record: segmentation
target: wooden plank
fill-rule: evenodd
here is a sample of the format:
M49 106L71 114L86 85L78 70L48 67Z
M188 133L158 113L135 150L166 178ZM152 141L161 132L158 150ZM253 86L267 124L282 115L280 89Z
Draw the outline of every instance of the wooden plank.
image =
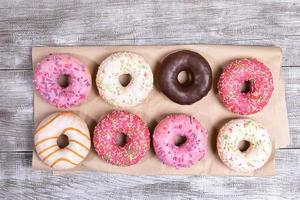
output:
M203 1L199 2L182 0L178 1L168 0L158 2L132 1L122 0L114 1L108 0L97 2L90 0L68 1L44 0L32 2L21 0L2 0L0 4L0 68L5 69L31 69L31 46L92 45L140 45L169 44L198 44L196 43L255 45L276 45L282 47L284 55L283 65L288 66L295 66L300 63L300 2L296 0L282 0L274 1L270 0L258 1L239 0L225 1Z
M0 71L0 91L2 91L0 98L1 105L0 106L0 150L8 151L17 150L28 150L32 149L33 139L32 140L33 118L33 102L32 75L32 71L25 71L21 70L19 71Z
M31 168L31 153L0 153L0 199L69 199L74 196L78 199L159 199L163 196L166 199L224 199L228 198L241 199L300 199L300 173L299 169L300 161L300 149L286 149L276 151L276 171L277 175L273 177L232 177L178 176L163 176L159 177L153 176L131 176L89 172L57 176L52 176L49 172L41 171L33 171Z
M5 95L0 96L0 140L0 151L14 151L16 150L21 151L32 150L32 143L33 115L32 104L33 90L31 82L32 76L32 70L17 70L13 71L9 70L2 70L0 73L0 90L4 92ZM286 85L286 94L289 117L289 122L292 142L289 148L300 148L300 126L299 122L300 116L300 74L300 67L284 67L284 74Z
M283 71L284 73L285 89L286 97L286 101L288 113L289 126L290 130L291 140L291 144L287 147L292 148L300 148L300 122L299 124L300 118L300 67L285 67Z

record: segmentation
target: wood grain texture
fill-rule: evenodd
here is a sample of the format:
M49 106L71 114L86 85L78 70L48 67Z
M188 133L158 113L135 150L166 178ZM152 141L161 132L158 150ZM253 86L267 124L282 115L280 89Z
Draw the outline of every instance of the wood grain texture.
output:
M16 71L0 71L0 91L2 91L0 98L1 105L0 106L0 151L28 150L32 149L33 139L32 135L33 125L33 99L32 76L32 70L25 71L21 70Z
M33 112L32 108L33 90L31 81L32 77L32 70L22 70L8 71L4 71L0 71L0 89L6 92L0 98L1 103L0 108L0 151L25 151L32 150ZM286 84L286 94L290 129L291 133L291 143L287 148L300 148L300 126L299 122L300 116L300 67L284 67L284 76Z
M160 197L167 199L260 199L295 199L300 199L300 172L298 167L300 164L300 157L299 150L293 149L285 149L276 152L276 171L277 175L273 177L216 177L194 176L141 176L141 177L111 174L87 172L78 174L73 174L57 176L52 176L49 172L43 171L33 171L31 168L31 153L0 153L0 199L72 199L72 197L78 199L161 199Z
M296 0L280 0L274 1L270 0L256 1L241 0L219 1L170 0L160 1L150 1L104 0L100 1L84 0L61 1L53 0L48 1L42 0L38 1L14 0L0 0L0 69L31 69L30 52L32 46L92 45L140 45L169 44L195 44L200 43L221 44L276 45L282 47L284 55L283 65L288 66L294 66L300 63L300 2Z
M290 148L300 148L300 95L300 67L284 67L283 69L285 85L286 101L288 113L289 127L290 128L291 144L287 147Z

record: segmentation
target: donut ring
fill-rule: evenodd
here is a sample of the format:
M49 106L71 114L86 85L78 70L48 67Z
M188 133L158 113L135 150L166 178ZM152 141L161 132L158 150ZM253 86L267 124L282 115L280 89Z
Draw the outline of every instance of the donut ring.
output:
M239 59L232 62L224 68L224 70L219 79L218 84L218 90L220 98L223 103L227 109L234 113L244 115L253 114L258 112L264 108L268 103L274 89L273 84L273 80L271 70L262 63L252 58L245 58L243 59ZM248 81L250 84L250 90L245 93L241 91L242 84Z
M127 52L119 52L111 55L102 62L98 69L96 80L97 87L100 95L106 102L117 107L129 107L137 105L141 103L149 94L153 87L153 76L151 68L144 58L139 55L133 53ZM132 78L128 85L124 87L120 84L119 77L124 74L129 74Z
M87 68L81 61L74 57L70 55L66 54L50 54L38 63L34 69L34 76L33 81L36 90L41 96L45 100L58 108L62 108L66 109L78 105L84 101L87 97L90 91L91 87L91 76ZM67 87L63 87L57 82L62 74L68 77L68 83Z
M217 145L218 153L223 163L233 170L240 172L251 172L260 168L267 162L271 154L272 150L272 143L270 137L268 133L261 124L253 120L249 119L236 119L230 121L223 126L220 130L217 139ZM247 141L250 143L250 147L244 152L239 150L238 146L240 141Z
M193 117L187 115L181 114L173 114L168 116L159 122L154 131L153 138L153 144L155 152L158 157L164 164L178 168L189 167L197 162L203 158L205 154L207 145L207 130L202 126L198 120ZM186 141L180 146L176 146L175 141L175 136L182 136L186 137Z
M198 101L202 98L207 95L212 85L212 72L209 63L198 53L186 50L182 50L171 54L166 57L162 62L160 69L159 78L159 86L161 90L168 98L177 103L183 105L189 105L194 103ZM182 85L178 80L178 74L183 71L187 71L191 73L191 82L187 85Z
M89 130L86 123L78 116L72 112L59 112L51 115L44 119L38 126L34 133L34 143L36 152L39 158L53 170L63 170L70 169L76 166L84 160L88 154L91 146L91 141L90 137ZM57 143L58 139L61 134L67 135L69 144L65 148L60 148Z
M133 165L139 162L146 154L149 150L150 146L150 134L148 129L142 120L138 116L128 112L124 111L113 111L105 116L96 126L94 132L93 140L96 152L101 159L111 164L121 166L126 166ZM119 146L116 142L117 135L123 132L127 137L127 143L123 146Z

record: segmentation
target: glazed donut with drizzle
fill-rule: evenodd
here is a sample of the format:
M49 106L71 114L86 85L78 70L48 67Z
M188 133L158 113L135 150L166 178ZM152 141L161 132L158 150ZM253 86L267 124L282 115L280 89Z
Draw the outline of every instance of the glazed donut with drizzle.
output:
M84 120L83 120L73 112L59 112L51 115L44 119L38 126L34 134L34 144L38 157L47 165L54 170L64 170L72 168L76 166L84 160L88 154L91 146L91 141L88 127ZM64 138L66 140L66 144L60 143L60 140Z

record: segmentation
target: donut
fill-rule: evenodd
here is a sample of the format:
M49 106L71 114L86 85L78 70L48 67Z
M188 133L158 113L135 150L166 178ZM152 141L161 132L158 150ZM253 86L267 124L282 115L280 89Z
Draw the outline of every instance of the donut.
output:
M155 128L153 136L153 144L155 152L158 157L164 164L177 168L189 167L195 163L203 158L205 154L207 145L207 131L200 123L196 118L183 114L173 114L169 115L159 122L159 123ZM186 138L185 142L179 146L176 145L175 140L177 136L181 136Z
M226 66L223 71L219 79L218 84L218 92L221 100L227 109L234 113L244 115L253 114L258 112L262 110L268 103L274 89L273 85L273 81L272 74L268 67L254 58L244 58L235 60ZM242 91L242 87L243 83L249 83L249 91Z
M91 76L86 66L78 59L68 54L50 54L44 58L38 63L34 69L34 75L33 82L36 90L44 100L58 108L62 108L67 109L72 107L78 105L84 101L87 97L91 88ZM58 83L61 76L66 76L68 84L63 86Z
M143 57L137 54L129 52L118 52L111 55L102 62L99 66L96 78L96 83L100 96L108 103L116 107L129 107L137 105L143 102L153 88L153 76L150 65L145 61ZM125 74L130 74L131 80L127 86L123 86L119 81L119 77Z
M251 119L234 119L225 124L219 131L217 138L217 148L219 156L223 163L231 169L235 171L242 172L252 172L262 167L268 160L271 154L272 150L272 143L270 137L268 133L259 122L255 121ZM239 143L242 141L247 141L250 145L246 151L241 151L239 148Z
M128 112L124 111L113 111L106 115L103 119L99 121L94 130L94 134L93 139L95 149L99 157L103 160L111 164L119 166L128 166L133 165L139 162L146 154L149 150L150 146L150 134L148 129L143 121L138 116ZM117 136L122 133L127 136L127 140L125 145L121 146L117 144Z
M209 64L204 57L197 53L187 50L183 50L167 55L163 60L160 67L160 71L158 79L159 85L160 90L170 99L174 102L183 105L189 105L194 103L198 101L207 95L212 85L212 72ZM179 73L184 71L189 72L191 76L191 80L186 84L181 84L178 79Z
M54 170L63 170L70 169L76 166L84 160L87 156L89 152L91 145L91 141L88 127L84 120L83 120L73 112L58 112L49 116L42 121L38 126L33 134L34 136L34 144L37 155L44 163ZM65 136L68 144L64 147L60 147L58 143L59 138L62 134Z

